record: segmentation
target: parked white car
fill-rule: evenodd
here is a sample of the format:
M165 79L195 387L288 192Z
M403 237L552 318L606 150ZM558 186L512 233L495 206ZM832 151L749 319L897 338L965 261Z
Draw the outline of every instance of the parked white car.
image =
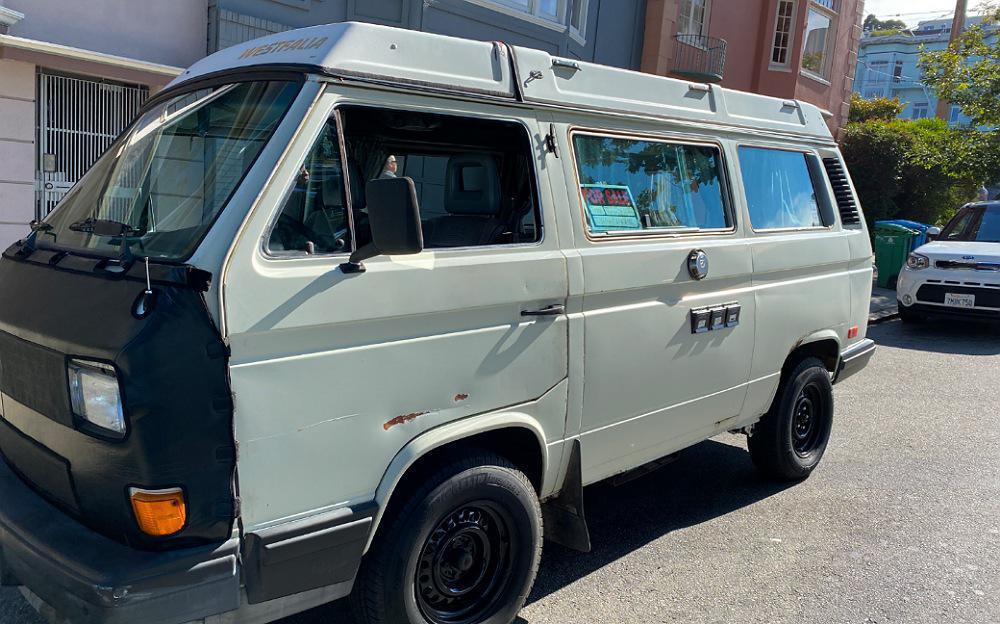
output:
M947 225L937 240L921 247L911 253L898 279L897 289L900 317L905 322L921 321L930 316L962 316L1000 320L1000 202L994 201L969 204L963 207Z

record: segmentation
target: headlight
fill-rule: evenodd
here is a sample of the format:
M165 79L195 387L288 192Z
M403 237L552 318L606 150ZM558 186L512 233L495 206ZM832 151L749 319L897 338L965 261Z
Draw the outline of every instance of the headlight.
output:
M928 257L917 253L910 253L905 264L909 269L918 270L927 268L931 265Z
M73 412L78 417L103 430L119 436L125 436L125 423L121 398L117 376L113 367L102 363L72 359L68 364L69 387Z

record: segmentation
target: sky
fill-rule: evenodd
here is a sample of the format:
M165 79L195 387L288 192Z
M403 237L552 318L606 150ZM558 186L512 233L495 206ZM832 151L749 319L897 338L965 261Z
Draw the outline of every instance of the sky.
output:
M911 26L915 26L919 21L951 17L955 7L955 0L865 0L865 15L873 13L881 19L894 18L902 20ZM975 8L979 5L979 0L969 0L969 14L975 14Z

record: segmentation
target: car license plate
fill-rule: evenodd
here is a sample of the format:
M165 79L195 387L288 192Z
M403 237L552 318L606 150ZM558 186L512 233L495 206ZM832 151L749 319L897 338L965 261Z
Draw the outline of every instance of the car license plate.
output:
M968 308L975 308L975 295L969 294L960 294L946 293L945 298L945 305L953 307Z

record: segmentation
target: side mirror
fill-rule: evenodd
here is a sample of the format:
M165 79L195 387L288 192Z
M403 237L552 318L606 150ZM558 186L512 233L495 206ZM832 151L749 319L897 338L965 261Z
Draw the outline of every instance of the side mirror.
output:
M937 240L940 236L942 230L939 227L933 226L928 228L926 232L928 241L932 241Z
M382 255L406 255L417 254L423 250L423 236L419 205L413 180L407 177L399 178L382 178L369 181L365 190L372 241L354 252L347 263L341 265L341 270L345 273L364 272L363 260Z

